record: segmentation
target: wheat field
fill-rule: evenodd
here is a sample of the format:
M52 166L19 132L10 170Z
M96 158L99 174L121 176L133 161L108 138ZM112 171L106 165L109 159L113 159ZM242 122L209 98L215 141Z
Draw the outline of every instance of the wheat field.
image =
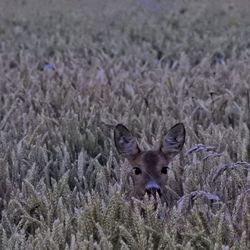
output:
M250 249L250 21L248 1L162 0L71 0L22 0L2 0L0 4L0 223L0 249L65 249L69 250L82 249L226 249ZM168 191L165 202L159 202L156 209L152 200L146 196L142 201L128 195L133 186L129 177L131 170L126 160L118 154L113 141L113 128L118 123L124 123L139 139L140 147L146 150L157 147L165 131L178 122L184 122L186 129L186 140L183 151L170 165L166 187Z

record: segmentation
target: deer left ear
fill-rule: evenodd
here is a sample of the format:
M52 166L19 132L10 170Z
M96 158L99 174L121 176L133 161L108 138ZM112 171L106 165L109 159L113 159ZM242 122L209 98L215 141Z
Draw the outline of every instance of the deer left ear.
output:
M114 137L115 145L119 153L126 157L126 158L130 159L137 155L140 151L136 139L132 134L124 125L120 124L119 124L115 127L114 132Z
M185 140L185 128L183 123L178 123L169 130L165 136L163 140L161 145L160 150L166 157L171 159L175 156L182 150Z

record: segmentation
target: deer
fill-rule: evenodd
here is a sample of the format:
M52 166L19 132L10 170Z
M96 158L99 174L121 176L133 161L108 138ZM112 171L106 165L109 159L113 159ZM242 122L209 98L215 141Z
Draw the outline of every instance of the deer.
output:
M150 150L144 151L140 149L136 138L124 124L117 124L114 129L114 142L118 153L127 159L130 166L133 185L133 195L141 200L145 194L156 198L158 194L160 198L166 190L165 186L168 178L168 166L175 156L180 153L185 142L185 127L183 123L178 123L171 127L162 139L160 145L157 150Z

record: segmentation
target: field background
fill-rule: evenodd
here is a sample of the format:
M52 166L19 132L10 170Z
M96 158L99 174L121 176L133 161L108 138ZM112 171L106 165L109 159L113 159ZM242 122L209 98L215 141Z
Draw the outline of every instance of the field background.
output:
M0 220L0 249L197 249L250 249L250 143L249 139L250 119L250 1L203 0L177 1L145 0L107 0L71 1L1 0L0 5ZM112 137L112 127L118 123L123 123L137 135L142 148L147 149L157 146L164 132L174 124L183 121L188 132L183 152L171 164L169 172L167 203L160 203L156 211L153 202L145 198L144 203L135 199L129 200L126 194L133 187L126 176L131 172L126 162L116 152Z

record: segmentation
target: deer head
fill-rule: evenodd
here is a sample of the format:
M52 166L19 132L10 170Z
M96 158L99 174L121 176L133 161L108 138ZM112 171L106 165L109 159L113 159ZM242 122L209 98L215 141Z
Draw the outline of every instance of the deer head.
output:
M163 138L161 143L159 149L155 151L154 150L144 151L140 150L136 139L128 129L122 124L118 124L115 128L114 133L114 137L115 145L117 149L120 154L127 158L132 170L132 177L134 184L134 193L136 197L142 198L146 192L147 194L155 196L157 192L160 196L164 190L165 185L167 180L168 166L174 157L181 151L185 141L185 128L182 123L178 123L170 129L167 133Z

